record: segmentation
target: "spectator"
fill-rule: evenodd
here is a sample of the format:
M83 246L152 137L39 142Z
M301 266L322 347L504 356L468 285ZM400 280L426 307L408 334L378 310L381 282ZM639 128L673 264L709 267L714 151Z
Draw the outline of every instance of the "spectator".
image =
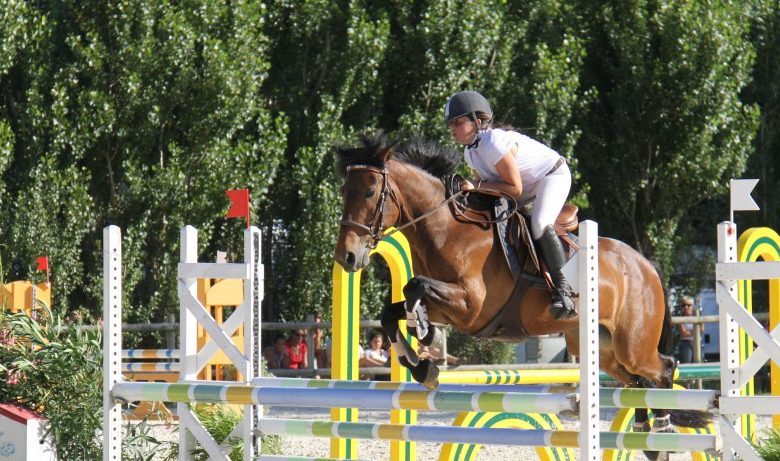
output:
M307 344L305 343L306 333L304 330L297 330L292 333L290 340L287 341L286 347L289 360L287 368L296 369L303 369L309 367L307 354L308 350Z
M265 358L268 369L273 369L288 368L289 364L289 358L286 345L286 338L282 335L278 335L274 340L273 346L266 346L263 350L263 357Z
M680 363L692 363L694 356L693 338L694 330L694 323L684 323L678 325L678 329L680 336L679 350L678 354ZM688 296L682 296L682 315L687 317L694 316L694 302L692 297Z
M316 361L315 367L318 369L330 368L330 361L328 357L327 348L330 342L326 343L323 339L324 339L323 329L316 327L313 331L313 342L312 346L314 350L314 357ZM322 321L321 317L319 313L314 313L314 322L318 323Z
M378 330L373 330L369 340L369 348L364 350L361 347L359 363L360 367L384 367L389 365L390 354L383 346L385 342L383 333ZM389 375L382 374L380 375L375 375L375 380L389 380ZM363 375L360 379L368 379L370 376Z

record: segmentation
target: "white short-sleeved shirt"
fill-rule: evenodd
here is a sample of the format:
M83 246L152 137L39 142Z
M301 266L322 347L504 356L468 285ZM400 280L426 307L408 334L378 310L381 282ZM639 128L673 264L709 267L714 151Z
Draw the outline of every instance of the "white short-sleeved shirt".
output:
M373 349L365 349L364 352L364 357L373 359L379 361L387 361L390 357L389 352L383 348L378 351L374 351Z
M508 153L513 145L517 146L516 154L514 159L522 180L524 191L532 191L534 187L553 167L560 157L557 152L545 145L529 137L517 132L491 128L481 131L481 139L477 148L464 148L464 157L468 165L477 172L482 179L489 181L503 181L495 165L504 155Z

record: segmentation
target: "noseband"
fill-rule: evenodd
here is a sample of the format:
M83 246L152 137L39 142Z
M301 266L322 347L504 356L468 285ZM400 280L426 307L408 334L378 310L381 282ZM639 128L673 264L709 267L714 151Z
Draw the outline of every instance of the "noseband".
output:
M382 177L382 188L377 206L375 210L373 219L371 223L367 225L348 219L341 219L341 226L350 226L359 228L368 232L369 236L368 249L375 249L379 241L386 237L383 234L384 229L383 224L383 217L388 195L398 204L397 199L393 190L389 187L388 172L386 168L380 168L369 165L361 164L347 166L346 170L348 174L353 171L367 171L378 174Z

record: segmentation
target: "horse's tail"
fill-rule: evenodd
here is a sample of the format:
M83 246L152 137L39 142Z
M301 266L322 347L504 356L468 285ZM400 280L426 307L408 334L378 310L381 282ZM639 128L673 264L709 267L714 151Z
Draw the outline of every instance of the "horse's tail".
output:
M662 287L664 304L664 315L661 334L659 340L658 349L659 353L671 356L674 350L674 344L673 327L671 321L672 314L671 312L671 308L668 302L668 291L664 280L662 267L656 261L651 261L651 262L655 269L660 281Z
M660 353L668 356L673 356L674 344L673 326L671 322L672 315L671 308L668 301L668 291L665 283L661 266L653 260L652 263L660 279L664 295L664 315L661 334L659 339L658 350ZM694 428L705 428L712 422L713 418L711 414L705 411L697 410L669 410L670 421L673 425ZM674 373L677 366L676 360L672 358L674 365L671 372Z

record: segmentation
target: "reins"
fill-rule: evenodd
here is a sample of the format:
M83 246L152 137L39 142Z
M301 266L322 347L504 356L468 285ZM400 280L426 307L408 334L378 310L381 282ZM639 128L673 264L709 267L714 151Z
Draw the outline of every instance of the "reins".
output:
M453 212L459 218L470 223L483 224L494 224L508 220L518 209L518 205L515 199L508 193L495 189L480 189L479 192L494 196L507 198L511 205L510 212L506 213L503 217L495 219L474 219L468 217L464 214L468 211L480 213L454 200L471 191L460 190L444 200L438 205L419 216L395 228L389 232L385 232L383 225L384 210L388 195L400 209L400 204L394 191L389 185L387 169L363 164L347 165L347 173L354 171L368 171L381 175L383 182L382 189L372 222L368 225L347 219L341 219L341 225L356 227L367 231L370 239L368 245L370 249L374 249L380 241L399 231L405 229L426 218L441 208L451 203L453 204Z

